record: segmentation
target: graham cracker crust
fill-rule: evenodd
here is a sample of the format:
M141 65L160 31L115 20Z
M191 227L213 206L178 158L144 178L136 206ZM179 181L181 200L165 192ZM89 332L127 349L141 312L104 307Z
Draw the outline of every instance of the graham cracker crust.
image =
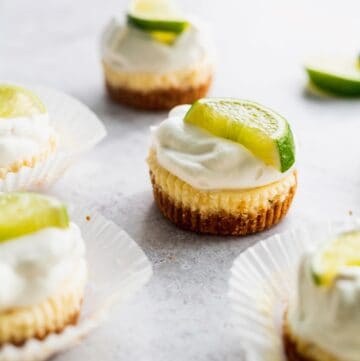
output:
M36 339L41 341L51 334L59 334L63 332L67 327L72 325L76 325L80 316L80 311L76 311L75 313L69 316L65 324L59 324L55 329L51 329L41 328L38 332L34 334L31 338ZM5 342L0 342L0 349L1 351L1 347L7 344L11 344L15 346L20 347L24 345L28 340L27 338L24 338L20 340L16 339L10 339Z
M247 212L235 214L227 213L223 211L215 213L200 212L200 210L193 210L173 201L171 197L157 184L153 173L150 169L150 175L153 188L154 197L158 207L164 216L177 226L185 230L205 234L231 236L243 236L263 231L277 224L285 217L292 202L296 189L296 184L290 188L285 198L275 201L266 209L260 209L255 213L247 213Z
M117 102L130 107L146 110L169 110L178 105L185 104L191 104L197 100L206 96L212 82L212 78L210 77L207 82L196 87L180 88L173 88L154 90L147 92L138 91L123 87L114 87L106 81L106 89L111 99Z
M54 329L42 329L40 330L31 337L32 338L42 341L43 340L48 336L54 333L58 334L63 332L68 326L75 326L77 323L80 317L80 311L78 311L71 315L70 315L66 323L67 324L59 325ZM0 342L0 349L1 351L1 347L5 345L10 343L11 344L18 347L22 346L29 340L24 338L25 339L20 340L12 339L8 340L5 344Z
M302 355L298 352L296 343L295 343L287 332L284 332L283 337L284 348L286 356L288 361L319 361L312 358L308 358Z
M285 313L283 332L283 341L284 351L286 355L288 361L341 361L319 347L312 343L304 342L299 341L301 340L296 340L292 334L287 321L287 317Z

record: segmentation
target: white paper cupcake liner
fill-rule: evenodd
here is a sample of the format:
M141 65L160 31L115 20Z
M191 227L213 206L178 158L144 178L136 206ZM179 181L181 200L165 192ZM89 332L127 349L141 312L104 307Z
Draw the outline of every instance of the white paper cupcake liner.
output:
M6 345L0 348L0 361L40 361L45 360L57 353L76 344L103 321L113 305L122 303L147 283L152 274L151 264L141 249L125 232L112 222L93 212L85 213L79 210L75 210L72 215L72 219L81 229L87 248L87 260L89 267L89 279L86 288L81 316L77 325L67 327L62 333L50 335L43 341L33 339L28 341L21 347Z
M278 235L273 236L244 251L235 261L231 270L231 275L229 283L229 295L234 314L239 340L244 350L246 361L285 361L286 357L283 350L282 334L283 318L287 303L294 295L296 287L296 279L299 262L304 252L312 249L330 237L344 231L360 227L360 220L354 220L346 223L330 222L323 224L313 224Z
M13 173L8 173L6 177L0 181L0 192L7 192L19 190L37 190L46 189L59 179L59 178L79 156L90 149L103 139L106 135L105 127L95 114L87 107L72 97L58 91L44 87L27 87L34 91L41 99L47 107L49 114L50 123L56 131L59 139L59 143L56 152L45 160L37 164L34 168L28 167L22 167L19 172Z

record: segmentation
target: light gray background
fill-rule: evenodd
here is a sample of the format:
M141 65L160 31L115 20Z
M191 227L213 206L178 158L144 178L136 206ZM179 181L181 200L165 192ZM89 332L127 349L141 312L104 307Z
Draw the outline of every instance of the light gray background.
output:
M301 65L307 56L323 52L354 55L360 50L359 33L360 1L330 0L248 0L195 0L181 1L186 9L210 23L218 53L218 66L216 80L211 94L215 96L233 96L255 100L274 108L288 118L296 131L300 146L298 163L300 184L296 200L287 219L278 227L259 235L240 239L199 236L177 230L162 217L154 206L145 161L149 140L149 126L165 118L165 113L144 113L132 111L110 103L105 96L98 50L100 30L114 13L122 14L126 1L104 0L0 0L0 79L53 86L76 96L94 110L104 122L109 132L109 137L70 170L52 191L67 200L87 207L94 206L125 229L141 246L154 264L155 275L149 285L119 312L114 312L107 323L80 346L55 360L128 361L240 360L241 340L237 338L226 295L230 267L236 256L255 241L303 222L330 218L343 219L360 214L360 100L317 99L304 93L306 78Z

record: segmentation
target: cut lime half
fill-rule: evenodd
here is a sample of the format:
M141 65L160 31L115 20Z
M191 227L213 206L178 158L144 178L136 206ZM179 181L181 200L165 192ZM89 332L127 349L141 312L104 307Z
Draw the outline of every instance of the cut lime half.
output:
M175 6L171 0L133 0L130 7L127 17L130 24L142 30L160 32L169 32L175 34L180 34L186 29L189 24L188 21L183 18L180 11Z
M319 252L315 257L312 266L312 275L316 284L322 286L327 286L331 285L333 281L344 267L360 267L360 231L347 232L342 234L323 248Z
M320 59L311 61L305 65L311 83L322 90L335 95L346 96L360 96L360 65L358 59Z
M289 125L285 118L273 111L259 104L250 101L227 98L204 98L194 103L186 115L184 121L204 129L216 136L224 138L241 144L266 164L274 167L280 171L284 172L291 168L295 161L295 148L293 135Z
M0 85L0 118L12 118L16 117L29 116L33 115L46 113L46 109L44 105L38 97L34 93L27 89L18 86L10 85Z
M66 228L69 226L69 217L65 206L60 202L54 198L33 193L10 193L0 195L0 242L2 242L28 234L30 234L49 227Z

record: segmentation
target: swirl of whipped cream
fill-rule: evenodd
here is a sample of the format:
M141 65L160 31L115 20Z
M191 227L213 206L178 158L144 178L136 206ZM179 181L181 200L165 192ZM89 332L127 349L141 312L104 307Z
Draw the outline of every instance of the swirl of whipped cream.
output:
M315 253L308 253L304 257L301 263L298 278L298 288L295 302L291 302L289 306L288 319L292 334L300 339L316 345L325 351L335 356L340 360L347 361L358 361L360 358L360 344L359 340L360 324L360 267L347 267L340 271L333 285L328 287L321 287L316 285L311 274L311 266L314 260Z
M173 45L169 46L153 39L150 33L138 29L132 26L126 25L121 25L118 20L114 19L108 24L102 36L101 45L102 57L105 63L109 64L114 68L123 72L148 72L161 74L193 66L195 64L202 63L211 55L211 47L207 38L197 25L192 25L180 35Z
M75 224L71 223L68 229L47 228L0 244L0 311L5 311L14 308L31 306L42 302L52 295L59 287L63 287L68 282L80 282L79 278L86 278L85 245L80 230Z
M50 126L49 119L49 115L46 113L26 117L8 118L0 118L0 168L6 168L18 162L38 156L49 148L51 140L55 141L56 137L54 129Z
M197 189L209 190L230 189L245 189L257 187L269 184L279 180L288 174L282 173L272 167L265 164L239 143L227 140L213 135L191 124L186 124L183 120L186 113L189 109L189 105L175 107L169 114L169 117L158 126L152 129L154 146L159 164L170 172Z

